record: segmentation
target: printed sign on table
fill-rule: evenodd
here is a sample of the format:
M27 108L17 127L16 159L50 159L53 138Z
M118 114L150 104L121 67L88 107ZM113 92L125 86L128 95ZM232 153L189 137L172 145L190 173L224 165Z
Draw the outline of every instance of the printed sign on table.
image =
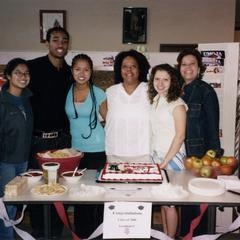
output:
M104 210L103 233L103 239L116 238L120 239L131 238L150 238L151 222L152 203L134 202L109 202L104 204Z

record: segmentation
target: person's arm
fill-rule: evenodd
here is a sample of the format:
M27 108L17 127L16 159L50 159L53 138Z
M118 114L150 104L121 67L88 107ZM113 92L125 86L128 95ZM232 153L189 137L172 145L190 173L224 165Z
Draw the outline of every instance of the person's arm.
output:
M99 110L100 114L104 121L106 121L107 109L107 100L104 100L101 104Z
M219 129L219 105L217 96L215 91L214 90L209 92L209 93L205 95L203 103L203 108L204 114L206 117L207 122L206 122L204 130L207 149L212 149L214 150L221 155L221 153L220 153L222 150L220 146Z
M164 158L163 162L160 166L161 168L165 168L170 160L173 158L180 149L183 143L185 138L186 122L186 109L184 105L178 105L173 111L173 116L175 128L175 135L170 146L168 151L165 157Z

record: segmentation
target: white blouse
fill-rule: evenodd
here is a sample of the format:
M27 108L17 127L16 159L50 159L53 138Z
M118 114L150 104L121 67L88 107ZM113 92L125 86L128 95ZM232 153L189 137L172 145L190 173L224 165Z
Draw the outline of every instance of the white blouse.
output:
M149 117L150 105L147 94L147 83L143 82L138 85L138 86L130 96L123 87L122 83L112 86L106 90L107 95L108 111L106 119L106 154L108 155L127 156L125 157L139 156L143 155L150 154L150 126Z
M154 99L154 101L151 107L150 117L151 127L151 152L156 151L160 156L161 157L165 157L169 149L173 139L175 135L175 128L173 115L173 111L176 107L180 105L184 105L187 111L187 106L184 101L180 98L179 98L175 101L168 103L165 97L159 97L159 95L157 95ZM183 144L179 150L185 152L185 145Z

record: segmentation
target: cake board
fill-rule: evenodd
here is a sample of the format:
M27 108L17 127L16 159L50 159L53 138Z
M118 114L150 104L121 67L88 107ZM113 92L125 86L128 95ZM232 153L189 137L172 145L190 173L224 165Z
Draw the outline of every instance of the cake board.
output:
M141 181L132 180L130 181L111 180L113 181L108 180L104 180L100 179L101 174L102 170L97 171L96 178L96 182L99 183L132 183L137 184L135 183L139 183L143 184L141 183L147 184L149 183L154 184L152 183L158 184L165 183L169 183L170 181L167 170L165 169L161 169L161 173L163 178L161 181L150 181L152 180L144 181L145 180Z

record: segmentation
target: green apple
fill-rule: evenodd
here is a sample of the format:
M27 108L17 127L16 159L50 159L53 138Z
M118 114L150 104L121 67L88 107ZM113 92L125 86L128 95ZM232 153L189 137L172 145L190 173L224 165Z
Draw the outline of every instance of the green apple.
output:
M203 163L201 159L197 158L195 158L195 160L194 158L192 162L193 168L201 168L203 165Z
M212 167L208 166L203 166L200 170L200 176L208 178L210 178L212 174Z
M216 151L215 151L211 149L207 151L206 154L208 156L212 158L215 158L216 156Z
M227 164L228 158L226 156L222 156L221 158L220 156L220 161L222 165L223 165Z

